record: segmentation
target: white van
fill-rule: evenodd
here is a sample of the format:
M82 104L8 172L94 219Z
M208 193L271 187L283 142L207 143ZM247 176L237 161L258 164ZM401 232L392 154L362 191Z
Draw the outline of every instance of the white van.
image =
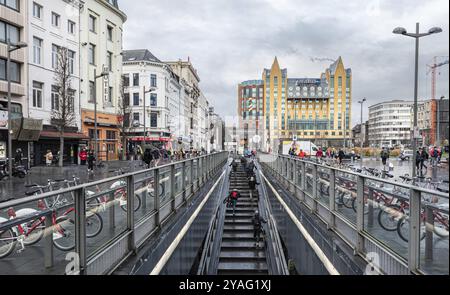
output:
M287 155L289 154L289 151L292 146L296 146L297 154L299 153L300 149L304 151L305 152L307 156L315 156L319 148L313 143L310 141L283 141L282 146L282 154Z

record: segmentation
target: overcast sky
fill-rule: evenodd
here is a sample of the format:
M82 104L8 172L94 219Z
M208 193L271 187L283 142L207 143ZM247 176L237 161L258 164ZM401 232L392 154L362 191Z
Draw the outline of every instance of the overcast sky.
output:
M276 55L282 68L288 68L288 77L318 77L331 62L325 59L335 59L341 55L345 66L353 70L353 123L358 123L360 119L359 99L366 97L369 102L366 106L390 99L413 99L414 39L390 33L394 27L403 26L409 31L415 30L415 22L421 22L421 31L425 31L434 26L440 26L445 32L421 39L419 89L420 99L431 95L431 76L426 74L426 64L432 62L433 56L449 56L449 4L447 0L396 0L351 1L331 0L324 1L282 0L120 0L121 9L129 16L124 28L124 49L148 49L161 60L191 59L201 78L200 87L216 110L222 116L235 115L237 111L237 84L244 80L261 79L263 69L271 66ZM449 97L449 65L440 68L436 95ZM367 118L367 108L363 114ZM310 58L319 58L313 62Z

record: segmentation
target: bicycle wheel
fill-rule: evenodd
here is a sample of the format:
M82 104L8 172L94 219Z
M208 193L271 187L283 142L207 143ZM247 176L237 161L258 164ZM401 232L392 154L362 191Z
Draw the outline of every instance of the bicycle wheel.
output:
M159 186L159 195L160 197L164 195L165 193L165 189L164 185L160 183ZM151 197L154 197L155 196L154 191L152 187L149 187L148 192Z
M136 212L141 206L141 198L137 195L135 193L134 198L134 211ZM120 206L122 209L122 210L126 212L127 210L127 202L126 197L122 196L119 201L120 202Z
M353 198L352 203L352 208L356 214L357 206L357 199L355 198ZM364 202L364 215L368 214L369 212L369 206L366 200Z
M87 212L86 215L86 235L89 239L90 238L97 236L102 230L103 226L103 221L100 215L96 213Z
M405 215L399 221L397 225L397 230L398 234L403 241L408 242L409 238L409 232L410 224L409 217ZM421 222L420 231L420 240L424 240L426 231L425 227L424 222Z
M320 186L320 192L325 195L329 196L329 186L323 183L321 183Z
M383 208L379 211L378 218L378 222L379 224L384 230L389 231L396 231L399 220L403 215L403 214L402 210L400 206L396 204L392 204L394 205L383 206Z
M29 246L35 244L41 240L43 236L45 228L45 226L43 222L39 219L37 220L29 221L29 222L25 224L21 224L25 232L28 232L28 229L33 228L33 226L37 226L36 227L30 234L25 237L23 241L25 246Z
M11 229L7 229L9 230L0 231L0 259L6 257L12 253L15 248L16 240L16 238L14 233Z
M66 216L61 216L56 219L56 223L53 228L53 243L56 248L63 251L69 251L75 249L75 227L74 220Z

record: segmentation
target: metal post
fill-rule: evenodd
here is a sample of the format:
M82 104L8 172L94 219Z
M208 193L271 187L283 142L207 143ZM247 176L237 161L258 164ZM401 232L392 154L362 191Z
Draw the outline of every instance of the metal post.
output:
M425 259L430 260L434 259L433 258L433 240L434 220L433 209L429 206L427 206L425 210L426 218L426 227L425 248Z
M154 184L155 204L155 208L156 212L155 217L155 224L158 228L159 227L161 226L160 213L160 202L159 187L160 177L159 172L159 168L156 168L154 171Z
M176 169L175 168L175 164L172 164L170 167L170 192L171 190L170 196L172 204L172 212L175 212L176 208L175 195L176 197L175 186L176 181L175 176Z
M365 98L360 102L361 104L361 118L360 141L360 157L361 169L363 165L363 141L364 137L362 136L363 134L363 104L365 100Z
M182 187L183 193L182 191L183 202L185 202L187 197L186 194L187 189L186 186L186 161L183 161L182 164L182 180L181 185L182 183Z
M79 274L82 275L86 274L87 261L86 244L86 206L85 199L84 188L82 188L74 191L74 196L75 218L75 251L78 255L79 261Z
M335 170L330 168L329 175L329 203L330 217L330 221L328 225L328 229L336 227L335 226L335 213L336 209L335 196Z
M143 87L143 130L144 135L143 139L142 144L145 144L146 140L146 107L145 100L146 102L145 95L146 95L145 84Z
M369 188L368 193L368 212L367 216L368 220L368 227L373 227L374 211L374 203L373 205L374 196L373 198L374 192L372 188ZM379 208L379 203L378 206Z
M8 93L8 168L9 180L12 181L13 162L12 153L12 119L11 98L11 65L10 67L11 61L11 45L9 40L8 38L7 45L7 68L6 73L7 77L7 81L8 87L7 85Z
M419 267L420 255L420 227L421 199L421 195L420 191L411 188L410 193L409 229L408 252L408 267L411 272L415 272ZM408 218L408 216L405 217Z
M96 68L94 68L94 153L96 160L100 160L98 158L98 136L97 131L98 133L97 120L97 79Z
M194 159L191 159L190 162L190 186L191 188L189 197L193 195L194 193Z
M364 179L362 176L358 176L357 181L357 197L356 201L357 205L356 212L356 221L357 237L357 241L355 247L355 254L362 253L363 253L364 249L364 238L362 235L362 233L364 229Z
M52 220L52 212L48 212L50 213L45 216L45 231L49 234L45 234L43 240L44 238L44 254L45 268L49 268L53 267L54 263L53 248L53 232L54 230Z
M109 218L110 228L113 229L115 228L115 206L111 205L113 206L109 206ZM112 191L109 195L108 201L109 199L111 204L114 204L114 202L110 200L114 200L114 194Z
M305 190L306 192L306 171L305 162L301 161L300 160L301 166L301 181L302 197L302 201L305 201L306 195Z
M415 184L416 170L416 160L417 146L417 142L415 137L415 133L417 129L417 122L418 100L418 66L419 54L418 56L419 48L419 37L415 37L415 69L414 78L415 82L414 87L414 107L413 105L414 112L414 116L413 137L412 142L413 154L412 171L411 176L413 180L413 184ZM416 34L419 34L419 23L416 23Z
M317 165L315 164L313 164L312 169L312 190L313 200L312 213L318 212L317 211L317 197L318 199L317 192L317 181L315 180L319 179L317 177Z
M134 232L135 223L134 212L135 214L134 207L134 199L135 195L134 184L134 175L130 175L126 177L127 189L127 230L130 232L129 237L128 244L129 248L127 248L131 251L135 251L136 249L135 237Z
M294 176L293 174L294 190L294 194L296 198L299 198L299 178L298 167L298 163L296 159L294 159L293 162L293 170Z

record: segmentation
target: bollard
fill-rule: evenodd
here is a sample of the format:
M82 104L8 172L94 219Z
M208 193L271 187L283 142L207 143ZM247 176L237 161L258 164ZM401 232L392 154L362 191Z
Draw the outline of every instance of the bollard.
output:
M45 217L45 227L43 241L44 239L44 258L45 268L49 268L53 267L54 264L53 233L54 230L52 222L52 211L50 211Z
M74 190L74 197L75 219L75 251L78 255L79 261L79 274L82 275L86 274L87 259L86 246L86 204L85 199L84 188Z
M373 196L374 192L372 188L369 188L368 197L368 213L367 215L368 227L373 227L374 211L373 200L374 200ZM380 207L378 203L378 208Z
M134 232L135 221L134 216L135 211L134 210L134 201L135 197L134 182L134 175L130 175L126 177L127 189L127 213L126 211L127 217L127 230L131 232L130 233L128 243L128 247L129 251L135 251L136 249L135 237Z
M433 244L434 224L434 220L433 209L429 206L427 206L425 211L426 217L426 223L425 250L425 259L430 260L434 259L433 258Z

